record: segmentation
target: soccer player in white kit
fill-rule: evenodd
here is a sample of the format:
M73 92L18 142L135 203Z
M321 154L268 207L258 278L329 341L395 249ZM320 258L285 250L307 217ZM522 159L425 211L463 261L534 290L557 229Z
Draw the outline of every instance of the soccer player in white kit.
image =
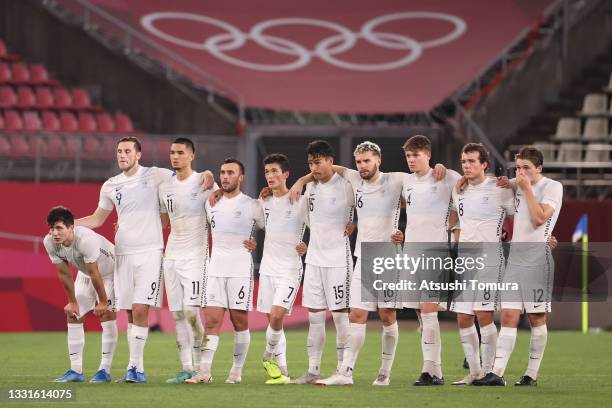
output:
M541 152L532 146L524 146L516 156L516 185L515 202L516 212L514 218L513 234L505 280L519 283L522 278L530 275L541 276L543 270L547 276L552 276L554 261L547 245L559 215L562 203L563 191L562 184L542 175L543 157ZM531 326L530 350L527 370L515 385L520 386L537 386L537 376L547 341L546 313L551 311L552 278L549 288L521 287L522 301L505 301L502 295L501 327L497 343L495 362L492 370L484 378L474 381L473 385L505 385L504 372L515 345L520 314L525 310ZM526 250L527 245L532 250Z
M267 192L273 194L260 199L265 221L265 236L262 259L259 270L260 275L257 302L257 310L267 314L269 323L266 332L266 348L261 362L271 378L265 382L270 385L288 384L289 380L286 358L286 340L283 328L283 319L291 310L301 283L303 272L301 256L306 252L306 246L302 240L307 221L306 200L303 196L296 204L291 203L286 181L289 175L289 161L285 155L276 153L267 156L263 161L265 177L268 185Z
M115 236L116 254L115 284L118 309L128 310L128 343L130 356L125 381L135 383L146 383L144 368L143 354L148 334L148 313L151 306L159 308L162 302L161 288L162 284L162 260L163 240L158 197L158 189L160 184L172 176L172 171L161 168L140 166L141 150L140 141L135 137L123 137L117 144L117 161L122 173L107 180L101 188L98 206L94 213L88 216L75 221L77 225L96 228L104 223L114 208L118 216L118 228Z
M426 136L416 135L407 140L403 147L408 167L411 173L404 178L402 189L402 194L404 198L406 215L405 242L404 246L409 250L411 243L440 243L435 247L440 247L448 241L448 231L456 224L449 220L451 204L451 195L456 183L461 177L458 173L449 169L442 178L436 177L429 163L431 158L432 146L430 141ZM421 346L423 358L423 364L421 376L413 384L418 386L443 385L444 381L442 373L441 348L441 339L438 312L441 306L439 297L430 298L431 293L419 293L419 300L404 303L404 307L413 308L419 313L422 327L421 336ZM419 248L423 245L415 244Z
M459 193L453 188L453 210L458 216L461 227L459 243L459 255L461 256L461 243L480 243L491 248L493 243L500 243L503 223L506 217L514 214L514 195L511 189L497 187L497 180L485 176L485 171L490 164L488 153L481 143L468 143L463 147L461 157L462 170L468 185ZM453 383L453 385L470 385L474 380L483 377L483 371L491 371L494 362L497 337L497 330L493 319L497 301L494 291L476 291L472 299L462 300L454 300L450 309L456 312L462 346L471 372L463 379ZM485 268L478 275L481 281L491 277L493 282L498 282L505 266L501 246L495 255L488 257ZM482 345L482 368L481 365L479 340L474 321L475 314L481 327Z
M195 147L193 142L186 138L176 138L170 148L170 160L174 173L172 177L161 184L159 188L159 199L163 228L170 224L171 230L165 250L163 262L163 274L169 309L175 321L178 348L182 369L175 377L168 379L166 383L182 383L191 377L195 367L199 367L201 359L201 350L204 330L200 317L201 296L208 253L208 228L205 205L212 190L202 191L200 186L201 174L192 170L192 162L195 157Z
M244 177L244 165L236 159L230 157L223 162L220 172L221 187L223 195L213 208L207 201L206 212L212 235L212 251L206 274L202 304L205 308L205 339L203 345L200 368L196 374L184 382L192 384L212 382L211 366L218 344L220 331L226 309L228 310L234 329L234 343L233 364L228 377L225 382L229 384L241 384L241 377L250 342L250 334L248 326L248 312L252 309L253 279L252 238L256 227L264 228L263 212L257 200L251 198L242 193L240 187Z
M325 331L326 309L331 310L336 330L337 370L341 368L349 327L348 309L349 305L349 291L353 262L347 229L352 220L354 205L353 191L350 183L333 171L334 151L326 141L317 140L310 143L307 148L308 165L316 181L307 185L305 196L307 200L310 237L306 259L306 267L304 280L302 305L309 309L309 328L307 342L309 365L308 372L293 382L299 384L312 384L320 379L320 366L326 336ZM302 190L296 186L295 190Z
M84 227L74 226L73 214L65 207L53 207L46 218L50 230L43 242L51 261L55 266L69 302L64 308L68 323L68 349L71 367L62 377L57 378L54 382L83 382L83 351L85 339L83 320L87 313L91 311L100 318L102 329L102 351L101 362L98 370L90 382L95 383L110 382L110 370L118 336L116 321L113 278L115 259L113 244L100 235ZM74 265L78 270L74 284L70 265Z

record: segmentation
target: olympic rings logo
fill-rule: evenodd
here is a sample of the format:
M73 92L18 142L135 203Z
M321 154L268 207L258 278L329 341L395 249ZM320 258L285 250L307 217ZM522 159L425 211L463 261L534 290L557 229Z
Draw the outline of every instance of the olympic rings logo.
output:
M330 21L308 18L280 18L263 21L254 25L247 34L236 27L222 20L203 15L181 12L155 12L141 17L141 25L150 33L162 39L177 45L207 52L226 63L252 70L272 72L294 71L306 67L315 56L333 66L349 70L370 72L392 70L406 66L417 60L425 49L444 45L456 40L465 33L467 25L463 19L449 14L433 12L402 12L384 15L370 20L363 24L359 32L354 32L344 26ZM406 35L388 32L376 31L379 25L393 21L410 19L427 19L440 20L452 24L452 31L440 37L420 42ZM180 38L163 31L155 26L155 22L168 19L193 21L214 26L227 32L211 36L200 43ZM355 46L358 40L364 40L372 45L393 50L407 51L407 54L394 61L368 64L348 62L336 57ZM292 40L264 33L270 28L291 25L310 26L328 29L337 33L322 40L311 50ZM272 65L245 61L225 53L243 47L249 39L260 46L271 51L293 57L293 61L283 64Z

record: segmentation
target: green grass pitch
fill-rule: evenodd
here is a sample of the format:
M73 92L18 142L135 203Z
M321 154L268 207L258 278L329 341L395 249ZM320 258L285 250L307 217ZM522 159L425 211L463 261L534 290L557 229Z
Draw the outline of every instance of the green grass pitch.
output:
M612 333L589 334L585 335L573 332L550 332L537 388L518 388L511 385L523 372L527 364L529 332L520 332L514 353L506 373L508 387L451 387L451 382L464 376L466 372L461 366L463 356L457 331L443 331L443 369L447 385L440 387L415 387L411 385L419 374L422 363L418 332L403 330L401 334L390 387L371 387L378 370L380 358L380 332L369 331L355 370L353 387L279 386L264 386L265 373L259 361L265 342L265 333L253 331L250 351L243 375L243 385L225 385L224 381L231 365L233 339L231 333L222 336L213 367L214 385L168 385L163 382L179 369L174 334L150 334L145 351L145 370L148 376L148 384L70 384L76 391L76 401L39 403L13 402L10 406L154 407L158 406L173 407L321 407L326 406L349 407L481 407L565 407L610 406L612 399ZM21 388L66 388L48 381L62 374L69 367L64 333L37 333L9 334L0 334L0 387ZM289 371L295 377L307 370L306 331L287 331ZM84 368L87 380L94 374L99 362L100 334L88 333L86 337ZM123 375L127 359L127 346L125 335L121 333L112 371L113 380ZM335 332L328 330L322 375L331 375L335 367Z

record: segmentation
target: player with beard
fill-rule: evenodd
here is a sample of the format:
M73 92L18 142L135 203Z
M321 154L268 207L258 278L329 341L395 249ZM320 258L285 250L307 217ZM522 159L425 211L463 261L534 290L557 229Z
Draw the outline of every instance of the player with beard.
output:
M212 382L211 366L218 346L220 330L227 309L234 329L234 343L233 364L228 377L225 382L229 384L238 384L242 382L242 371L250 343L250 334L248 326L248 312L252 309L253 287L254 283L253 270L254 266L251 252L255 247L253 236L256 227L264 228L263 214L259 203L241 192L241 185L244 179L244 165L236 158L229 158L223 161L220 171L221 188L224 193L214 207L207 201L206 212L212 236L213 248L206 274L202 304L205 308L205 338L202 351L202 358L199 370L193 377L184 382L194 384Z

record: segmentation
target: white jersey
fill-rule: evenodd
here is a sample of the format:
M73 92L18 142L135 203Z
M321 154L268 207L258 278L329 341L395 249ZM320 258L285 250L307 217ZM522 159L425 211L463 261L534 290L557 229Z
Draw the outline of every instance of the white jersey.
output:
M532 266L546 262L549 249L546 243L551 235L559 215L562 203L563 192L563 188L562 184L547 177L542 177L539 181L532 186L533 192L537 203L549 205L554 209L553 213L549 219L543 224L538 227L534 226L531 220L527 203L522 189L518 188L515 194L515 210L512 243L517 245L511 245L509 262L516 265ZM542 243L539 245L530 245L525 243Z
M406 205L406 219L405 242L444 242L448 240L447 226L451 207L451 195L457 182L461 177L456 171L448 170L444 179L435 182L431 168L425 176L420 177L413 173L404 175L402 192Z
M103 277L112 276L114 271L115 257L113 244L104 237L85 227L79 226L74 226L74 239L68 247L61 244L56 244L50 234L46 235L44 239L44 246L53 264L58 264L66 262L74 266L85 275L90 276L86 266L87 263L92 263L97 262L98 270Z
M306 259L307 264L322 267L345 267L352 262L350 251L350 244L349 239L345 234L346 225L351 221L354 202L353 192L350 183L335 173L327 183L315 182L307 184L305 196L307 200L310 232L310 237Z
M461 227L460 242L500 242L503 223L506 216L514 214L514 195L512 189L501 188L496 186L496 180L488 177L478 185L469 185L459 194L454 188L452 193L453 201L453 208L458 214Z
M241 193L231 198L221 197L213 208L206 201L206 214L210 225L212 236L212 249L207 274L211 276L222 277L252 277L253 269L252 255L243 245L243 241L252 238L256 226L262 229L264 225L262 209L258 201Z
M101 188L98 207L110 211L115 208L118 215L118 229L115 237L116 255L126 255L163 249L163 239L161 223L159 213L158 188L161 183L172 175L171 170L154 167L144 167L140 166L135 174L128 177L122 173L107 180Z
M218 189L216 183L212 190L201 191L201 173L194 172L186 179L181 181L174 175L159 186L159 194L160 212L168 214L171 230L167 243L164 258L169 259L189 259L204 256L206 247L208 243L208 226L206 215L205 205L212 191Z
M279 197L272 196L260 201L265 221L265 236L262 259L259 270L261 275L276 276L291 278L298 277L302 268L302 261L296 250L296 246L302 239L306 223L306 199L303 195L297 203L291 204L289 200L289 193ZM286 275L290 271L290 276Z
M397 230L401 206L400 201L404 173L381 173L376 181L370 182L364 180L356 170L346 169L344 176L351 185L355 194L355 205L358 217L358 230L354 255L359 259L361 255L361 242L390 242L391 235Z
M554 211L550 218L541 226L535 227L531 221L527 203L522 190L518 188L515 195L515 205L516 213L514 217L513 241L520 242L538 242L542 243L546 242L550 237L558 218L562 203L563 191L562 183L543 176L539 181L532 186L536 202L548 205L552 207Z

